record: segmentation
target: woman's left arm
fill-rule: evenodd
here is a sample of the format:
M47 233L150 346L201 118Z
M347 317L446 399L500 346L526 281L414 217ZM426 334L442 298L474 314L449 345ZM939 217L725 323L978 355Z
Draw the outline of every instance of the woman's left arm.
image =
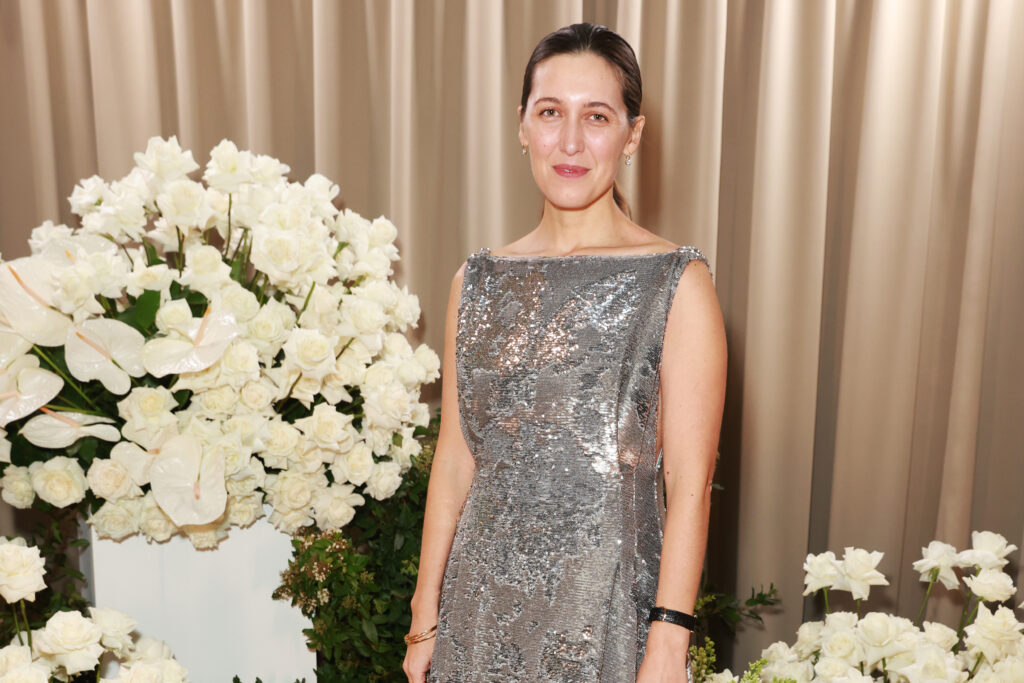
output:
M666 325L660 374L660 414L667 513L665 524L655 605L693 614L703 565L708 531L711 486L716 462L726 386L727 349L723 318L710 272L701 260L694 259L684 269L676 288ZM685 667L691 632L682 626L655 620L650 628L643 662L637 676L637 683L678 683L686 681Z

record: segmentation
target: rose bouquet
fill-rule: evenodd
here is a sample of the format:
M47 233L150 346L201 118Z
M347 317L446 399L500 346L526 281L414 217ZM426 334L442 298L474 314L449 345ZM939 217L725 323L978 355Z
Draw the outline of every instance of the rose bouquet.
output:
M115 609L90 607L88 618L79 611L64 610L53 613L41 629L30 629L23 602L35 600L36 593L46 588L44 562L38 547L28 546L22 538L0 538L0 594L11 606L17 634L10 644L0 649L0 681L24 683L48 683L51 679L68 680L81 674L86 679L99 681L99 671L110 657L119 661L117 678L102 680L107 683L125 683L156 680L179 683L186 680L187 671L175 659L165 643L146 637L136 639L132 634L137 624L131 617ZM15 602L21 605L20 621Z
M239 150L227 139L214 148L200 183L188 176L200 167L176 140L153 137L127 176L109 183L96 176L80 181L69 200L82 225L74 228L47 222L31 231L31 255L0 264L0 496L15 508L79 506L99 535L119 540L136 532L158 542L184 532L197 548L215 547L231 525L248 526L271 507L270 522L288 534L312 524L327 530L346 526L367 494L379 500L392 496L419 450L418 438L430 420L426 404L418 401L420 386L439 377L440 358L425 344L413 349L402 332L419 320L418 298L390 280L392 261L398 259L395 227L383 217L370 221L332 204L339 188L317 173L300 183L286 181L287 166L270 157Z
M804 564L806 595L822 590L826 609L825 620L802 623L792 646L780 640L762 651L761 681L831 681L835 683L906 682L958 682L972 680L987 683L1024 683L1024 625L1016 620L1013 610L1003 604L1017 593L1010 576L1003 571L1009 554L1017 548L996 532L973 532L972 536L972 548L959 552L951 545L933 540L913 566L927 586L925 597L915 620L874 611L860 617L860 601L868 597L870 586L889 584L875 568L884 554L848 547L841 562L832 552L808 555ZM956 628L935 622L923 621L926 604L937 581L950 590L961 590L961 579L966 588L962 613ZM850 591L857 602L857 612L828 611L828 590ZM705 679L717 683L738 680L728 670Z

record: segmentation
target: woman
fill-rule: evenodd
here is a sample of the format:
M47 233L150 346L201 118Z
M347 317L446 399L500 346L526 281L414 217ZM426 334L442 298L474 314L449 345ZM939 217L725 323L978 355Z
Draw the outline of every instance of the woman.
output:
M620 36L602 26L575 24L548 35L537 45L525 70L518 136L545 201L541 222L527 235L494 253L485 248L470 256L453 277L448 305L443 363L442 422L429 484L418 579L404 669L410 681L582 681L682 683L692 676L686 655L707 535L711 486L724 401L726 349L722 319L707 262L696 248L676 246L632 222L614 181L621 162L628 166L642 139L641 78L633 50ZM704 261L705 267L685 268L690 261Z

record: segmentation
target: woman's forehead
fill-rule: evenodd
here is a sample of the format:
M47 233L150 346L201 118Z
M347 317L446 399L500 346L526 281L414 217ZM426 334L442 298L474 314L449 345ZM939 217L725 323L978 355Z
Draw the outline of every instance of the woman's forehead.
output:
M578 101L586 104L593 101L602 101L614 108L624 108L621 91L621 84L615 69L605 58L590 52L571 54L560 54L547 58L536 65L533 75L530 97L531 101L553 98L560 101Z

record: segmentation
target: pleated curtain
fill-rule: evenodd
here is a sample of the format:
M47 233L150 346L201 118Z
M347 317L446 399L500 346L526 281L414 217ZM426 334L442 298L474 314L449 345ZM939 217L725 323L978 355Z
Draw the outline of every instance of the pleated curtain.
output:
M1007 0L553 0L491 2L482 0L0 0L0 250L6 259L26 254L29 231L45 220L72 221L66 199L79 179L97 173L109 181L125 174L150 135L175 136L203 164L222 137L285 161L298 181L317 171L338 182L345 205L366 216L388 215L399 228L397 279L420 297L423 318L412 336L441 353L445 306L452 275L469 253L484 245L496 248L535 227L542 201L518 148L516 109L528 54L543 34L581 19L612 26L636 47L643 73L647 124L639 153L618 175L639 223L677 243L698 246L711 260L729 337L729 379L707 564L715 585L747 598L751 588L775 582L782 601L760 627L744 626L721 663L738 669L776 639L792 640L801 619L821 616L821 603L801 597L805 554L854 546L885 551L880 568L891 580L863 606L915 617L924 589L911 565L932 538L967 548L972 530L991 529L1024 547L1024 301L1024 3ZM960 608L938 588L928 617L954 622ZM1010 568L1022 583L1017 552ZM426 397L439 400L440 382Z

